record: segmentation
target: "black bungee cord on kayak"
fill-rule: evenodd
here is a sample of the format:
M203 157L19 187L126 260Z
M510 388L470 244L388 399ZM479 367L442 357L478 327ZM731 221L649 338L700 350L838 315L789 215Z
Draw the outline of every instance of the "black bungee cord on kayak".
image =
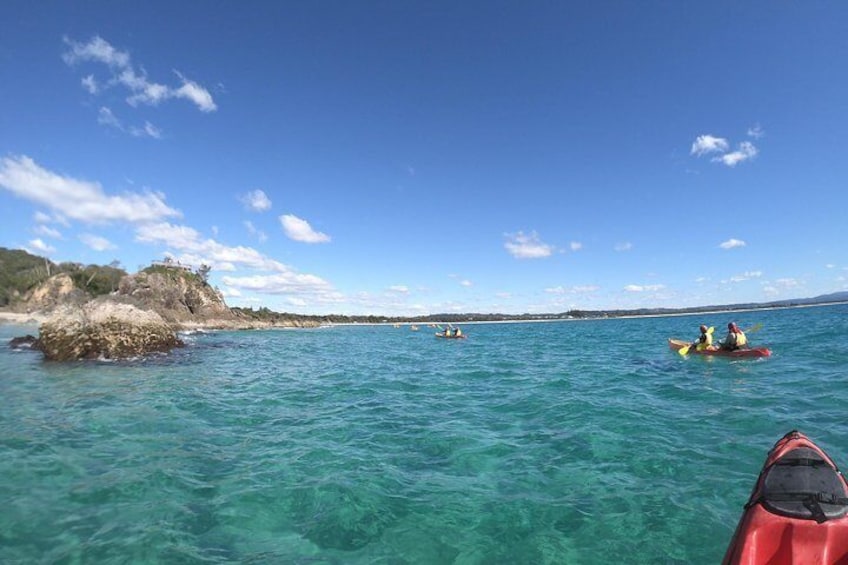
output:
M745 507L747 509L759 503L773 513L794 518L813 519L819 524L829 520L844 517L848 512L848 499L842 486L840 471L822 458L814 450L804 447L800 447L791 451L768 467L763 472L763 487L760 495L749 500Z

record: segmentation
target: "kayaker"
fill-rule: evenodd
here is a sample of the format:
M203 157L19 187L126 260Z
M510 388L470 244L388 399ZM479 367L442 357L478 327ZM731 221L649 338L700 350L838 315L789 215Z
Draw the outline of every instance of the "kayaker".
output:
M460 337L462 334L461 328L457 327L454 329L454 337Z
M728 333L721 345L721 349L731 351L748 347L747 338L743 331L733 322L728 323Z
M695 345L697 351L710 350L716 349L713 345L713 328L709 328L705 325L701 325L699 329L700 329L700 337L696 340Z

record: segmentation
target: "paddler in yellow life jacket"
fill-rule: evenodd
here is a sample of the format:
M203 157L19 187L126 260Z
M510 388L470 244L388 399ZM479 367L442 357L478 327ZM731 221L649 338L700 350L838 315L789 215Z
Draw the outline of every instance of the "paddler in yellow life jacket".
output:
M721 345L721 349L726 350L734 350L746 348L748 347L747 337L741 329L733 322L728 324L728 333Z
M716 349L713 345L713 335L714 327L709 328L705 325L700 325L700 335L696 342L695 347L697 351L709 350Z
M462 330L458 327L457 326L454 330L453 335L455 337L460 337L462 334Z

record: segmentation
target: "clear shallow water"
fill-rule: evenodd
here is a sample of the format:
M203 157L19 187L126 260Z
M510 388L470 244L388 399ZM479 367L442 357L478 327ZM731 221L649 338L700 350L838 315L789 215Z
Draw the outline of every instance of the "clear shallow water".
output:
M666 337L695 338L700 322L724 328L728 315L553 323L469 325L465 341L436 340L430 328L346 327L292 331L222 332L189 336L190 346L171 355L126 363L45 364L38 354L0 348L0 563L234 563L719 563L767 451L782 434L796 427L823 446L840 465L848 467L848 306L735 313L741 327L765 324L750 340L774 348L774 357L760 361L681 357L667 349ZM0 326L1 343L25 330Z

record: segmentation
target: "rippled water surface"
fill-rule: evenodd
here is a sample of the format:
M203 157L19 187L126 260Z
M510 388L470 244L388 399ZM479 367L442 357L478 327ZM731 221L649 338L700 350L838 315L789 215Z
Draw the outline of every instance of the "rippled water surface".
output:
M734 313L741 326L764 325L750 340L774 349L771 359L738 361L680 356L668 350L666 337L695 338L700 322L724 328L729 315L465 326L468 340L436 340L432 329L384 326L194 334L188 347L167 356L123 363L45 363L38 353L11 351L4 343L26 329L0 325L0 562L5 563L475 563L719 563L767 451L782 434L796 427L814 439L842 466L848 466L848 306Z

